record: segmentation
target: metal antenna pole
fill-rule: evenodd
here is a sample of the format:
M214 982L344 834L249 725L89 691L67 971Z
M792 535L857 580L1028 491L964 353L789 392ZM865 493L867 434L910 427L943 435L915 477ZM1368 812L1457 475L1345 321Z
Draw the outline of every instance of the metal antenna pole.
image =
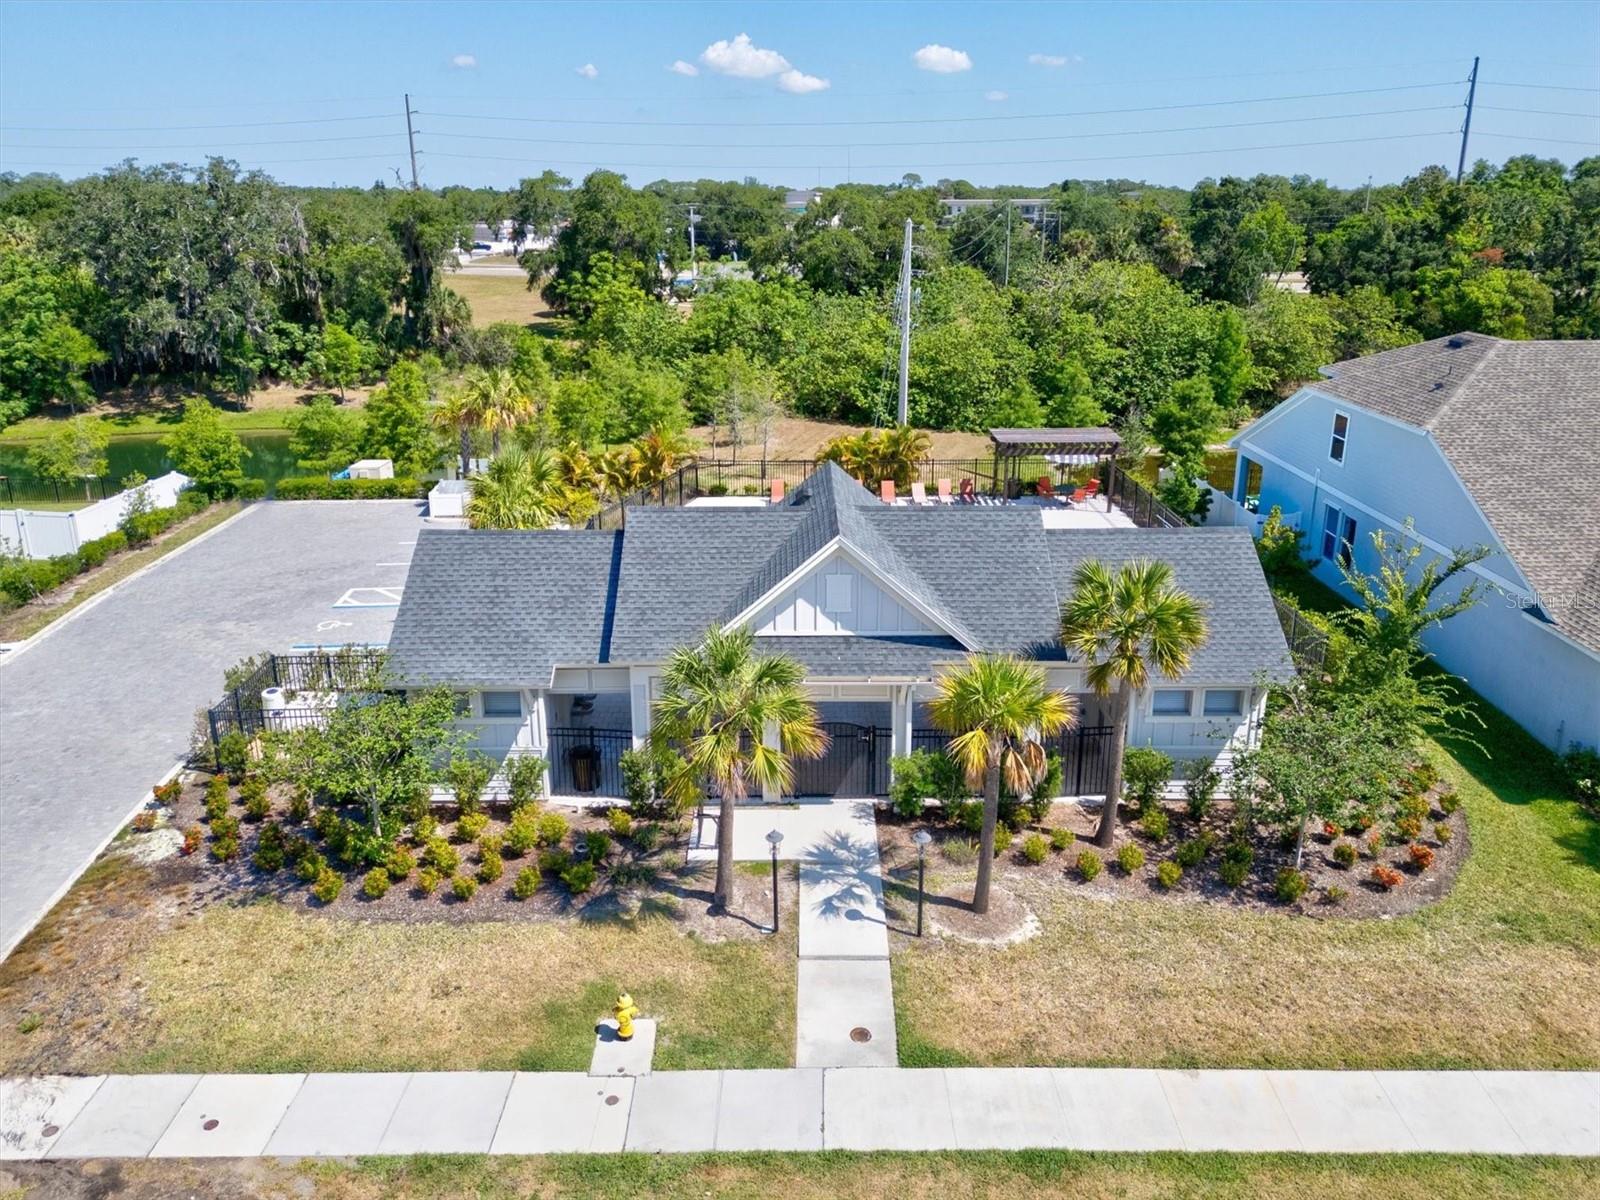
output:
M1466 103L1466 114L1461 133L1461 141L1456 178L1458 185L1462 179L1468 146L1475 94L1476 81L1479 67L1479 57L1475 56L1469 80L1469 91Z
M688 215L689 237L691 253L691 280L697 279L696 251L696 224L699 216L695 211L695 205L691 204L688 208Z
M1011 218L1014 205L1009 200L1005 200L1006 208L1006 228L1005 257L1003 286L1009 287L1009 271L1011 252Z
M413 124L412 119L415 114L410 105L409 94L404 95L412 185L414 190L419 189L419 184L417 166Z
M913 221L908 217L905 222L903 248L899 282L899 310L900 334L897 422L900 426L908 425L908 381L911 323L911 298Z

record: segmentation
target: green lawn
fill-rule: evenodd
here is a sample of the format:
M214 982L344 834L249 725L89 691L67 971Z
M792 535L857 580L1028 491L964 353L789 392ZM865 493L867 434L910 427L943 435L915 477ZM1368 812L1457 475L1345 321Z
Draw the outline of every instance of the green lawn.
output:
M1324 920L1233 908L1225 903L1144 899L1097 900L1065 887L1032 899L1044 932L1019 946L990 950L933 941L899 947L893 958L901 1058L905 1064L1084 1065L1346 1068L1594 1068L1600 1061L1600 826L1567 798L1552 755L1496 710L1473 698L1486 728L1471 724L1429 748L1463 799L1474 850L1448 896L1428 908L1390 920ZM1493 756L1470 744L1473 734Z
M93 415L86 419L101 427L110 435L166 434L176 426L181 416L181 407L175 406L144 409L122 413ZM240 410L218 407L223 424L237 432L288 429L288 416L297 410L292 406ZM0 443L30 442L46 438L65 423L67 417L35 415L0 429Z
M142 1196L189 1194L318 1197L327 1200L506 1200L527 1196L584 1198L653 1197L665 1200L784 1197L788 1200L932 1196L969 1200L981 1197L1042 1197L1048 1200L1332 1200L1548 1200L1594 1196L1600 1191L1600 1162L1592 1160L1406 1155L1367 1156L1178 1154L1143 1155L1038 1152L626 1155L534 1157L441 1156L286 1163L269 1160L135 1161L119 1164L113 1177L82 1163L8 1164L24 1188L37 1180L48 1194L99 1195L108 1178Z

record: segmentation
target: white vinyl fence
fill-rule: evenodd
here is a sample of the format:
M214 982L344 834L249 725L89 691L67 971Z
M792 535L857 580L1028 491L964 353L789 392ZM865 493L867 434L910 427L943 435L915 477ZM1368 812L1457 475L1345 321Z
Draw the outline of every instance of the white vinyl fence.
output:
M85 543L104 536L116 529L126 515L132 491L124 491L80 509L66 512L17 508L0 510L0 551L36 559L50 558L74 553ZM186 475L173 471L145 483L137 490L145 495L154 510L175 505L179 493L191 482Z

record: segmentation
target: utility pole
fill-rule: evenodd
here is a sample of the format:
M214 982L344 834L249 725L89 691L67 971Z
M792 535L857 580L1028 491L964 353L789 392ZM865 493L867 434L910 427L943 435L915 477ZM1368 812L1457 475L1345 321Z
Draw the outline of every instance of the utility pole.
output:
M410 105L409 94L404 95L412 187L416 191L420 187L418 177L413 123L412 119L415 114Z
M1462 179L1467 151L1475 94L1476 81L1479 67L1479 57L1475 56L1469 80L1469 91L1466 103L1466 114L1461 133L1461 141L1456 178L1458 185Z
M1005 259L1003 278L1003 286L1009 287L1009 270L1011 251L1011 219L1014 206L1008 198L1004 202L1006 206L1006 226Z
M911 218L905 220L902 260L898 286L900 337L897 421L900 426L908 425L908 376L909 366L912 298L911 294L913 222Z
M697 280L696 248L696 224L699 218L694 204L689 204L688 209L688 229L691 254L691 280Z
M1363 213L1365 214L1370 210L1370 205L1372 177L1369 173L1364 196Z

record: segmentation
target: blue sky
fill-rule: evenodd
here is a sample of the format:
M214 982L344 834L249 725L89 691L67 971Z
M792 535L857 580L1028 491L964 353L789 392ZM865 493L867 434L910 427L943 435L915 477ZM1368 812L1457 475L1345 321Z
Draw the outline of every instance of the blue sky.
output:
M624 171L636 184L659 178L746 177L798 187L919 175L1029 184L1065 179L1121 177L1184 185L1218 174L1303 173L1346 185L1399 179L1432 162L1454 165L1470 60L1483 56L1470 158L1529 153L1571 161L1600 152L1600 5L1589 3L998 3L491 3L8 3L0 6L0 169L81 175L123 158L191 162L219 153L293 183L366 184L407 168L402 93L412 93L423 182L507 186L548 166L575 178L600 165Z

